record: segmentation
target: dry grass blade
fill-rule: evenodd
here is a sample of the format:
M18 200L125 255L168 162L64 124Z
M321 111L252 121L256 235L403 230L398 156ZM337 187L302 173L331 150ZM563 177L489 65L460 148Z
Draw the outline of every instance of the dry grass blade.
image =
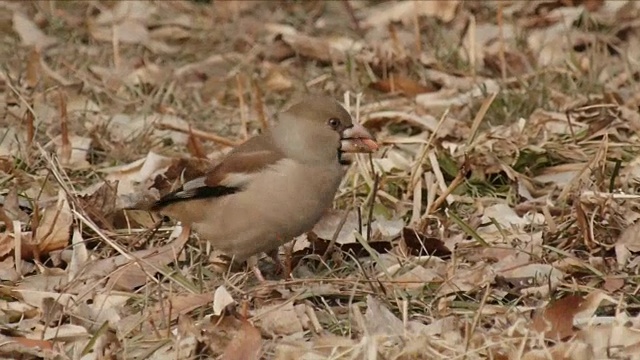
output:
M154 125L157 129L162 130L170 130L188 134L200 138L214 142L218 144L231 147L239 145L239 142L222 137L218 135L207 132L200 130L190 128L183 128L170 124L162 123L158 123Z

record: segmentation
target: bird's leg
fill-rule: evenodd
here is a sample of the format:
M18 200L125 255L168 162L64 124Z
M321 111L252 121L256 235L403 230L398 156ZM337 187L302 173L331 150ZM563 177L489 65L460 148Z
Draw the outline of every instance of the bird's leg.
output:
M286 244L284 245L285 253L285 257L284 266L286 273L286 278L289 279L293 269L293 264L292 266L293 258L293 250L294 244Z
M258 266L258 260L256 255L249 257L246 261L248 269L249 268L250 268L258 280L260 282L264 282L266 281L260 270Z
M285 269L282 264L279 258L279 249L277 248L266 253L272 260L273 260L275 268L275 273L277 274L281 274L285 276L286 276Z

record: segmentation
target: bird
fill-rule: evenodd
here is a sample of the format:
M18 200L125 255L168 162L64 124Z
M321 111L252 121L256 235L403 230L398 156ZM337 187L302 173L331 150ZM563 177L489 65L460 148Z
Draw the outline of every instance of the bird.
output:
M279 247L306 232L310 231L332 204L346 169L351 160L349 153L374 153L379 146L369 131L354 121L348 111L337 101L331 97L316 95L306 97L278 115L273 125L233 149L216 165L203 176L190 180L174 191L165 195L151 205L151 210L179 221L197 233L201 239L209 241L213 247L240 263L253 259L251 267L258 278L264 280L257 266L257 254L266 253L276 261L276 267L282 269L277 256Z

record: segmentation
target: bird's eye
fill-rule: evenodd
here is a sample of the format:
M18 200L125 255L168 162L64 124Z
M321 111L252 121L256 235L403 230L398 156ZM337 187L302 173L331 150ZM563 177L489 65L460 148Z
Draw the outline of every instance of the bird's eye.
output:
M335 118L330 118L327 122L330 127L334 129L337 129L340 125L341 123L339 119Z

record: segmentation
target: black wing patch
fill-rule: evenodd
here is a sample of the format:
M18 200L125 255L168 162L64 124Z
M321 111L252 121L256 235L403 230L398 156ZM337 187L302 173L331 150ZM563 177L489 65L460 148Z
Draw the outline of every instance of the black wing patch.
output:
M157 211L168 205L188 199L201 199L222 197L236 193L242 189L239 187L218 186L212 187L204 186L190 189L188 190L179 190L166 195L151 206L150 210Z

